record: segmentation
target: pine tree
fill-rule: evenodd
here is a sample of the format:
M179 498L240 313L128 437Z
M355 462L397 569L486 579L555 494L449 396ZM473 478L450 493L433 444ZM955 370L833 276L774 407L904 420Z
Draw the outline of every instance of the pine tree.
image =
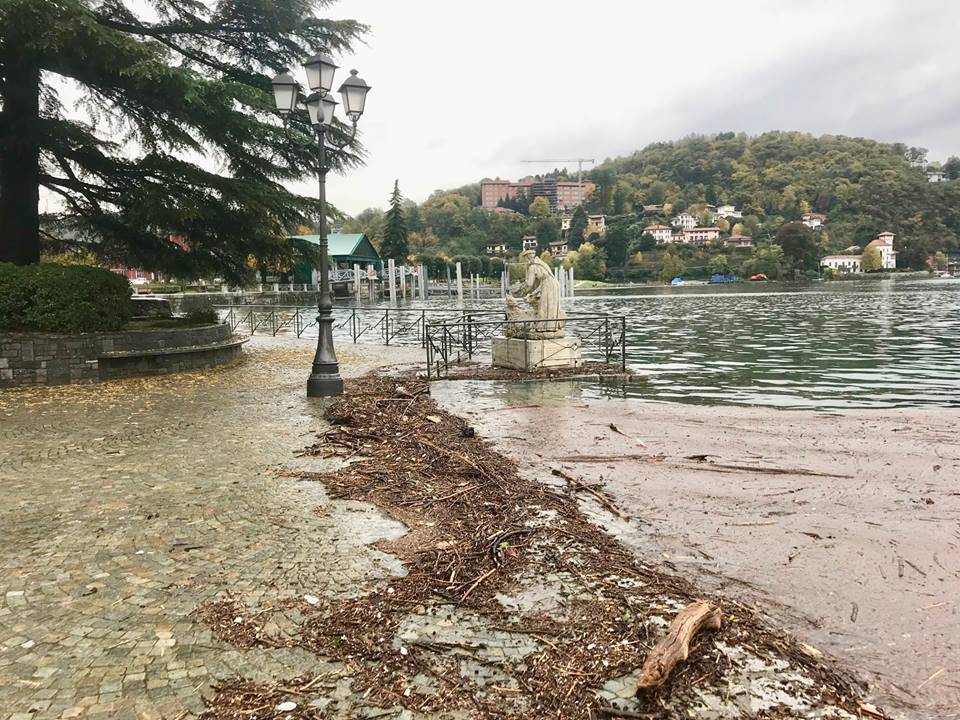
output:
M582 206L578 206L573 213L568 234L568 245L570 249L578 249L584 240L584 234L588 224L587 216Z
M358 22L325 20L316 15L330 0L273 0L269 3L228 0L4 0L0 5L0 222L0 259L25 264L39 261L41 241L83 242L85 249L183 277L211 273L237 279L247 272L248 259L279 261L292 253L285 237L293 228L316 220L318 202L288 192L281 183L316 175L319 166L313 132L305 115L297 113L282 124L275 109L269 79L285 67L296 68L315 51L344 52L367 29ZM40 225L38 207L41 187L63 202L59 222ZM64 82L79 94L80 115L65 109L57 92ZM337 168L358 163L357 148L331 160ZM187 249L168 240L170 234L184 236Z
M390 208L386 214L380 252L381 256L401 261L405 261L409 253L408 244L408 234L403 210L401 206L402 199L396 179L390 202Z

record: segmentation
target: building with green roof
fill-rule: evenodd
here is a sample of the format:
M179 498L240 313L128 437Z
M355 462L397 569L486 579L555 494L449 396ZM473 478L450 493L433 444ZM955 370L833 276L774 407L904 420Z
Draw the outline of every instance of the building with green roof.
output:
M382 269L382 261L377 251L364 233L330 233L328 237L328 252L331 269L352 269L355 264L359 264L362 270L373 264L378 272ZM313 283L317 281L313 274L319 267L310 267L310 263L304 262L297 267L294 274L296 283ZM306 242L316 246L320 246L320 235L305 235L289 236L289 240Z

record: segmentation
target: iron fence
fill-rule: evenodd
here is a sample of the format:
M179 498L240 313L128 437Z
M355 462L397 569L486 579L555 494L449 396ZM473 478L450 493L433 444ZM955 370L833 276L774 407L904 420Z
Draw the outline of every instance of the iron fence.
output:
M479 318L465 312L464 317L454 322L444 321L426 323L424 334L429 378L440 377L449 371L450 366L471 360L477 354L489 351L494 336L521 335L523 330L535 325L542 327L551 323L563 322L567 336L578 336L581 341L581 352L585 359L604 362L608 364L618 363L625 372L627 363L626 344L626 316L578 314L572 313L562 320L554 319L531 321ZM549 361L549 355L542 360Z
M335 338L353 341L426 347L426 326L432 322L462 323L469 318L503 317L503 311L397 308L335 307L333 311ZM317 310L316 306L300 305L247 304L243 305L213 305L221 319L235 331L239 329L253 334L292 334L299 338L317 326Z

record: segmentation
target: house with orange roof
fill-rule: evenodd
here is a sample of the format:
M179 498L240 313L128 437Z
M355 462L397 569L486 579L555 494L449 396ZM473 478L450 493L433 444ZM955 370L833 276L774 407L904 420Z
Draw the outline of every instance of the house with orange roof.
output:
M867 248L872 247L876 247L881 254L882 266L884 270L891 270L896 268L896 257L897 253L894 249L894 233L887 231L878 234L877 238L868 243Z
M881 260L881 269L886 270L892 270L896 268L896 257L897 253L894 249L894 233L886 231L878 234L877 238L867 244L866 248L875 247L880 252ZM829 255L821 259L821 267L829 268L845 274L862 272L862 254ZM848 250L857 250L857 246L852 246Z

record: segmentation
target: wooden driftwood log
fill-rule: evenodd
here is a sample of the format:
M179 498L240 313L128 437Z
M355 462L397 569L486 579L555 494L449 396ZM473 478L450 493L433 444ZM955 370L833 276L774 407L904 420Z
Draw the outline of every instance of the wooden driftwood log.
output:
M705 601L697 601L687 606L677 614L665 636L650 650L644 662L638 684L638 693L646 689L658 687L664 684L674 667L687 659L691 640L701 629L718 629L721 624L721 613L718 607Z

